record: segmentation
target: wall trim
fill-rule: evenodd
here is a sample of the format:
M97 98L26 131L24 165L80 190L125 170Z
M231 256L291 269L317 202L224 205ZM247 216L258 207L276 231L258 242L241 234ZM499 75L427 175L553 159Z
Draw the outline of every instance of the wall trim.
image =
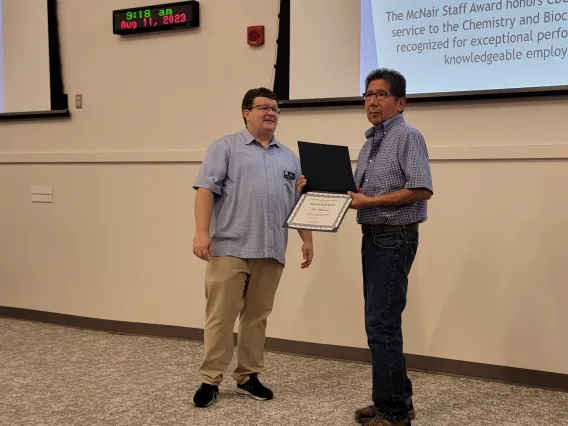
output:
M102 163L201 163L205 157L206 149L201 150L147 150L83 152L10 152L0 153L0 164L35 164ZM474 145L462 146L429 146L429 153L431 161L490 160L559 160L568 159L568 144L557 144L505 145L478 146ZM359 153L359 149L349 149L351 159L355 161Z
M482 160L557 160L568 159L568 144L540 144L518 145L496 145L476 146L472 145L466 146L437 146L429 147L429 153L432 161Z
M40 163L151 163L201 163L205 157L206 150L134 150L130 151L111 151L89 152L26 152L0 153L0 164L5 163L18 163L22 164L31 163L35 164Z
M410 354L406 354L407 367L411 370L432 373L451 375L554 390L568 391L568 374L564 374L502 366ZM41 322L57 325L122 334L172 338L203 342L203 330L195 328L145 323L128 322L93 318L35 310L0 306L0 317ZM369 349L288 340L268 337L266 341L266 350L270 351L318 358L367 363L371 362Z

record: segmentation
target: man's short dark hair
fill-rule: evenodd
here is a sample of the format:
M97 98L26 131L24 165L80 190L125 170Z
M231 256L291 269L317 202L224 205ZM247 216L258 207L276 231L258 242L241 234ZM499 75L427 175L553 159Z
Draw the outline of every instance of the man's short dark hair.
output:
M398 71L386 68L381 68L372 71L368 74L365 80L365 90L367 90L371 82L375 80L382 79L389 83L391 87L391 91L396 98L406 97L406 80L404 76Z
M253 104L255 98L259 97L263 97L275 100L277 103L279 100L277 96L274 92L269 89L262 87L248 90L243 98L241 111L247 110L251 109L254 105ZM246 119L243 117L245 124L247 124Z

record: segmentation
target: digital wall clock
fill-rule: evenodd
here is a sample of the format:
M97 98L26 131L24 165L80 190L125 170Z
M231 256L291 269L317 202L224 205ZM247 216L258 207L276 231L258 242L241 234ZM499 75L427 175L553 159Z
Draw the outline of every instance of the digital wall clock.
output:
M121 35L144 33L184 28L192 28L199 27L199 2L194 0L180 2L163 4L157 5L116 10L113 11L113 33Z

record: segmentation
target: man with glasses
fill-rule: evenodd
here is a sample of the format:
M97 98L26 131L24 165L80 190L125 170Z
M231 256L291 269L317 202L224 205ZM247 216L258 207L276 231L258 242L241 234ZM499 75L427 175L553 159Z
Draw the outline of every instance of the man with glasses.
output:
M301 173L300 162L296 155L274 137L280 112L276 95L267 88L250 89L242 100L242 113L246 128L239 132L216 140L209 148L194 185L196 190L195 211L196 227L192 250L196 256L208 262L205 276L206 314L204 332L204 359L201 367L202 383L192 399L196 407L208 407L216 400L224 373L230 363L233 353L233 329L237 316L240 316L238 338L238 363L232 375L237 383L237 391L258 400L273 399L273 393L259 381L258 376L264 369L264 348L267 319L272 310L275 294L284 268L288 234L283 225L297 198L296 183ZM303 261L301 268L308 268L314 255L311 231L298 231L302 240Z
M360 189L353 196L352 208L357 209L357 219L362 228L362 257L365 309L365 326L372 358L373 405L357 410L355 415L357 422L375 426L408 425L414 416L412 381L407 377L403 348L402 325L401 317L407 301L408 276L416 254L419 240L418 231L419 224L427 220L427 202L434 193L426 143L422 134L406 122L403 115L406 92L406 80L399 72L386 69L372 71L366 78L365 107L367 117L373 126L365 134L367 140L360 152L355 173L355 180Z
M408 426L415 415L412 401L412 381L407 377L403 348L402 325L401 317L407 301L408 276L417 251L419 224L427 220L427 202L434 193L426 143L422 134L406 122L403 115L406 92L406 80L399 72L387 69L377 69L367 76L364 97L367 117L373 126L365 132L366 142L360 152L354 176L358 188L356 193L350 193L352 200L351 208L357 209L357 220L362 229L362 260L365 327L372 358L372 405L356 410L355 415L357 422L375 426ZM302 189L306 182L303 176L298 180L298 191Z

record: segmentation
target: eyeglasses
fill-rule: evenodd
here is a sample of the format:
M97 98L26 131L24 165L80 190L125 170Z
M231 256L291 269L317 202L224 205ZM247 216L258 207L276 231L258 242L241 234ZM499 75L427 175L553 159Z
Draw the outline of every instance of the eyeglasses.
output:
M266 114L267 113L270 111L277 115L280 114L280 109L275 107L271 107L264 105L257 105L250 108L251 109L257 109Z
M390 92L379 92L377 93L367 92L362 94L366 102L367 102L371 101L373 97L377 97L375 98L380 101L385 99L389 96L394 96L394 94Z

